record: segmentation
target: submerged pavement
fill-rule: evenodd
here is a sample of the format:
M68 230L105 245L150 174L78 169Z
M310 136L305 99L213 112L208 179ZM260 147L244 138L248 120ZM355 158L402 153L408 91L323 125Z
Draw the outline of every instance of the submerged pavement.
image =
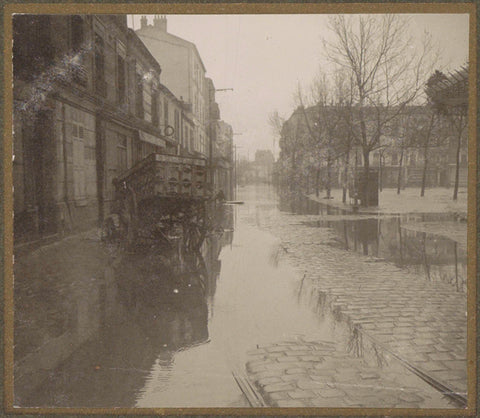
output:
M267 230L281 239L283 249L282 256L296 268L298 275L305 277L298 294L320 312L330 311L337 320L346 324L353 330L364 337L363 341L376 350L380 350L444 386L445 391L451 390L455 396L466 397L467 379L466 340L467 335L466 294L447 282L427 280L424 276L397 266L385 260L330 246L335 234L331 228L308 226L313 217L283 213L272 216L272 211L264 211L249 218L257 227ZM268 385L261 389L269 393ZM310 398L306 404L312 403Z

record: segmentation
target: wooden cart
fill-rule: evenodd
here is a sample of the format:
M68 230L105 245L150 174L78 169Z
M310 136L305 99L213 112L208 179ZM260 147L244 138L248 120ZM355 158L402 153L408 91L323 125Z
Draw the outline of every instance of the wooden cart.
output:
M206 160L201 158L185 157L153 153L139 162L114 181L116 193L115 200L112 210L112 215L117 217L116 221L111 219L107 222L106 235L110 237L114 234L126 242L130 248L143 246L161 242L168 244L173 240L181 238L188 250L194 250L200 247L205 237L207 226L206 206L212 197L211 186L208 182Z

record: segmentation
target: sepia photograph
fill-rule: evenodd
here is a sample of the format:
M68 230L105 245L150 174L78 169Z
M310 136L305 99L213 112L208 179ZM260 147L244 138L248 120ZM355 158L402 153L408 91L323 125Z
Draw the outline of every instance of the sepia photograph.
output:
M436 412L472 414L475 403L476 146L475 131L475 7L439 8L424 9L324 9L314 5L306 12L274 8L212 8L151 5L142 13L131 7L102 9L20 6L6 14L6 50L11 52L11 74L6 78L5 163L6 216L5 289L5 391L8 410L19 413L95 413L99 408L134 413L186 413L190 411L269 414L281 411L322 415L330 410L404 415Z

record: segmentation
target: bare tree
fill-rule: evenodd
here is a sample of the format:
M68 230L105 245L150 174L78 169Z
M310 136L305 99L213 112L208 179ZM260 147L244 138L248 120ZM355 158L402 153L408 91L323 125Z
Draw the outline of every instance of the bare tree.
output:
M345 129L346 107L350 103L345 92L345 73L339 70L335 75L333 85L327 78L326 73L318 72L310 87L310 94L305 98L300 87L297 88L296 97L304 116L304 122L307 129L312 147L312 152L316 159L316 193L318 197L320 168L321 164L325 163L325 177L324 182L326 190L326 198L331 198L331 190L334 163L345 154L347 170L351 145L349 129ZM346 197L346 190L344 186L344 194Z
M290 192L294 192L299 183L300 167L301 169L306 140L305 127L302 120L302 115L300 109L296 109L290 118L283 123L281 131L280 144L281 151L279 161L282 166Z
M348 70L353 75L355 104L351 124L351 129L357 144L361 146L364 159L364 178L361 192L363 205L368 207L368 190L370 183L370 153L381 146L381 139L388 124L400 114L406 106L413 102L422 91L427 76L433 67L432 47L429 37L426 35L420 48L415 48L413 40L408 36L409 19L396 15L361 15L353 16L337 15L330 18L329 25L335 36L335 41L324 43L327 57L337 65Z
M276 142L279 137L280 138L283 125L285 121L285 119L279 115L278 111L274 110L273 112L269 114L268 121L273 133L273 146L274 154L275 156Z
M455 178L453 200L457 200L459 184L460 156L461 149L465 144L467 125L468 127L468 65L456 72L447 76L438 70L428 79L426 91L429 100L438 114L447 119L455 136L456 143L455 158L456 165L455 172Z

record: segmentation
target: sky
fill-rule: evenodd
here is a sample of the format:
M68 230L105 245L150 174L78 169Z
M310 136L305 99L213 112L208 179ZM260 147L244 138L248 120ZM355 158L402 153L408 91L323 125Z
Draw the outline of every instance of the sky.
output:
M239 155L253 159L256 149L271 149L278 155L278 142L268 122L269 115L276 109L281 116L288 118L295 107L294 93L299 83L306 88L320 69L328 73L333 70L323 51L323 40L333 40L333 36L328 28L328 15L316 14L287 15L167 15L168 32L195 43L207 70L207 76L213 80L217 89L228 88L234 91L216 92L216 99L220 106L221 118L232 126L235 134L234 139ZM439 67L445 71L453 70L468 62L468 14L416 14L410 16L410 32L415 40L420 39L426 30L441 52ZM128 24L136 29L140 28L140 15L128 16ZM147 16L149 24L153 22L153 16Z

